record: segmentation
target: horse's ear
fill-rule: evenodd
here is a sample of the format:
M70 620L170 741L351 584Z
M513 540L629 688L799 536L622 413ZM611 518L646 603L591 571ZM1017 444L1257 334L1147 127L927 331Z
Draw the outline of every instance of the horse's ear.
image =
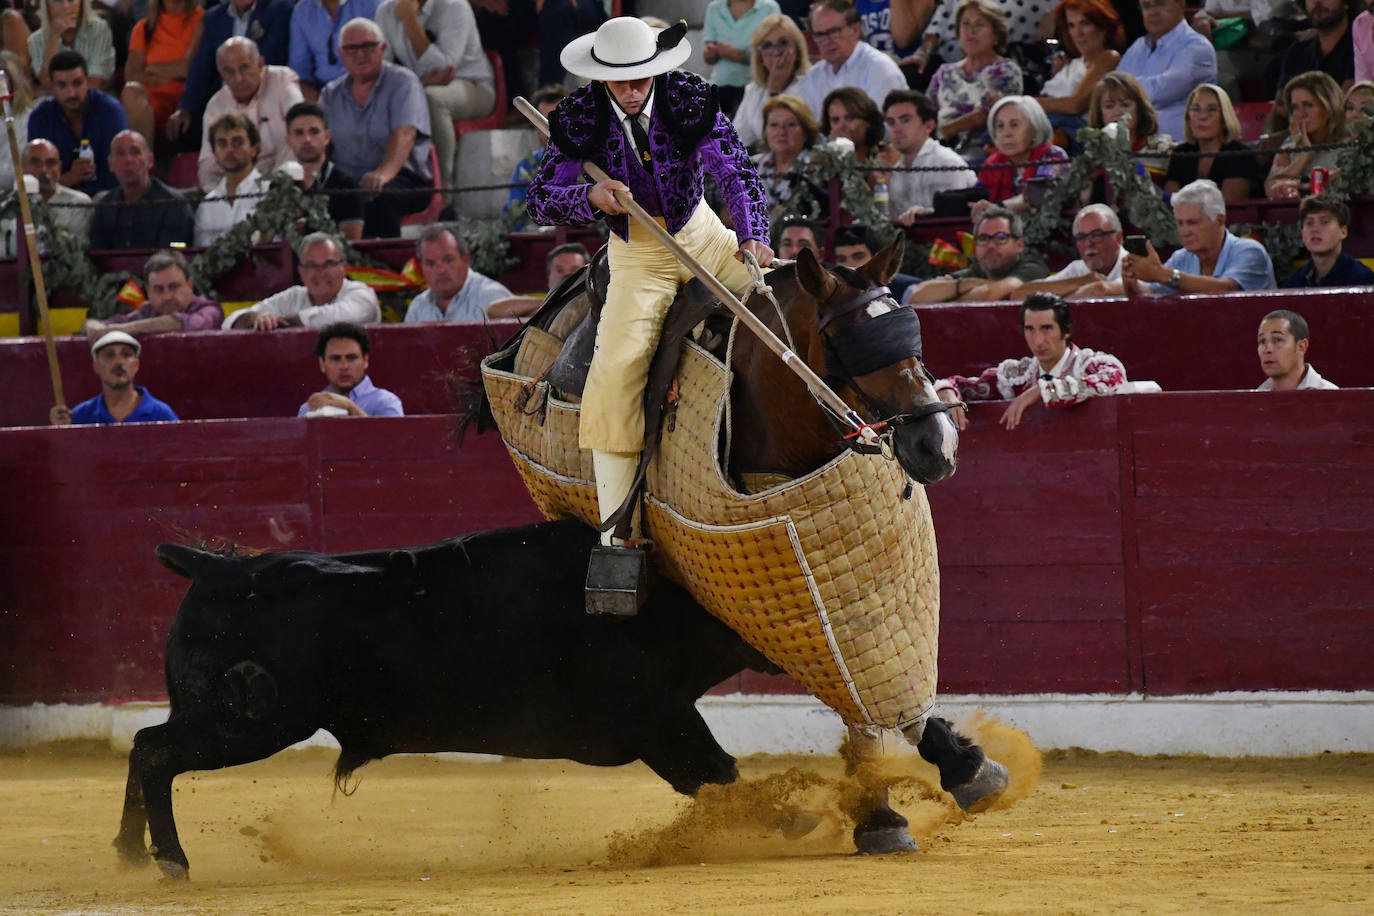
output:
M811 249L803 247L798 253L796 261L796 273L798 281L802 288L818 302L828 299L835 291L836 281L820 263Z
M899 232L893 242L875 254L872 258L859 268L859 273L875 285L886 285L899 272L903 256L905 235Z

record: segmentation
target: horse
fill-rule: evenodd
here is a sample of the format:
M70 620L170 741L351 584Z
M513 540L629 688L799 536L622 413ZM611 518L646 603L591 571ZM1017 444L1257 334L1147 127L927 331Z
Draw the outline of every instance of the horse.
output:
M923 363L918 320L912 307L897 304L886 286L899 267L904 246L900 236L858 269L824 267L809 250L767 275L772 297L751 295L747 305L795 355L819 374L853 411L849 420L835 416L818 402L797 375L757 337L738 329L726 349L730 372L728 441L716 457L740 494L763 492L830 466L848 450L878 454L899 464L911 496L912 483L932 484L951 476L957 467L958 432ZM537 381L526 382L523 392L511 396L524 350L519 336L483 363L489 404L535 500L547 515L574 514L593 524L582 458L567 459L568 449L542 449L577 421L551 399L538 408L538 422L530 421L529 393L538 387ZM1008 784L1007 771L942 721L926 735L928 704L894 723L923 756L941 768L943 785L967 811L989 806ZM856 817L855 842L860 852L879 853L915 849L904 819L889 808L885 788L867 787L861 816ZM850 773L857 774L879 753L880 731L822 695L852 725L846 759ZM538 313L530 324L543 329L559 326L559 313L553 308ZM649 472L645 487L670 486L682 475ZM591 356L586 329L593 317L571 334L565 350L577 349L573 341L581 333L582 353ZM654 377L660 360L675 358L678 340L664 340L655 358ZM737 624L711 596L693 593L732 627ZM662 563L683 582L693 578L674 567L690 547ZM556 360L545 374L559 385L569 376ZM863 438L849 430L854 419L868 427ZM580 479L581 496L561 488ZM650 442L660 438L649 411ZM828 508L843 513L849 506L842 502ZM508 360L514 375L499 376ZM668 515L658 506L656 524ZM932 663L928 690L934 690Z

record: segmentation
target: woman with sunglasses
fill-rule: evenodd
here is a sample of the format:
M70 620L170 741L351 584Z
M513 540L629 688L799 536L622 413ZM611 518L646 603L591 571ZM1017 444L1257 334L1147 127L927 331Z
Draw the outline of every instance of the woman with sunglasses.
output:
M783 94L800 97L802 93L802 76L810 68L810 60L802 31L791 18L780 13L775 13L764 18L755 30L750 40L750 68L751 80L744 90L742 99L734 115L733 125L742 143L751 148L761 145L764 138L764 106L771 98Z

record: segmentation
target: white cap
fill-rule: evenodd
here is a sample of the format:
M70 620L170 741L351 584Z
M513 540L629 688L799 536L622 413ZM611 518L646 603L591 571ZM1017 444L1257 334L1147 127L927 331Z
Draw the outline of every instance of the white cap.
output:
M91 352L93 356L106 346L117 343L123 343L133 347L136 355L141 351L141 345L138 340L126 332L117 330L110 330L100 337L91 345Z

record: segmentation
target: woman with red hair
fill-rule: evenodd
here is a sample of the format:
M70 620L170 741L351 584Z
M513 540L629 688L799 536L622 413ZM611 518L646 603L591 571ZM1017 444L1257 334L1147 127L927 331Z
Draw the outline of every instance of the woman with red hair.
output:
M1115 69L1121 58L1120 48L1125 45L1125 33L1118 15L1109 0L1063 0L1055 9L1056 31L1066 51L1056 56L1054 76L1046 82L1038 99L1056 131L1063 131L1063 139L1073 144L1078 129L1084 126L1093 89L1102 76Z

